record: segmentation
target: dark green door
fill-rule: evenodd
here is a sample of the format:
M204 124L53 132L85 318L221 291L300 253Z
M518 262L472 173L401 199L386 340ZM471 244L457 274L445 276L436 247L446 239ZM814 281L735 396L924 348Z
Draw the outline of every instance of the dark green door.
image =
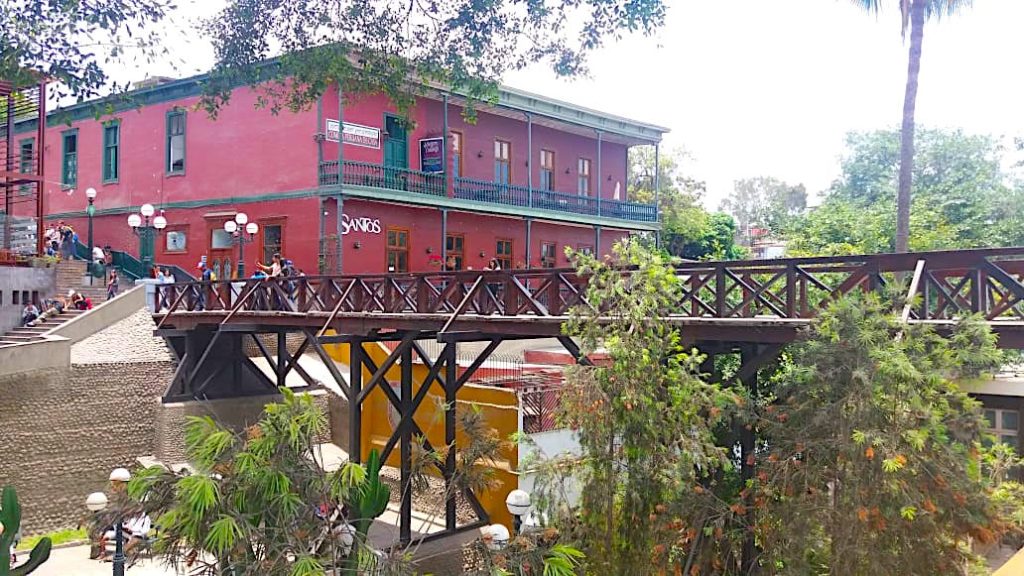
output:
M408 167L408 140L406 126L400 117L385 115L384 159L385 187L396 189L406 189L406 176L405 171Z

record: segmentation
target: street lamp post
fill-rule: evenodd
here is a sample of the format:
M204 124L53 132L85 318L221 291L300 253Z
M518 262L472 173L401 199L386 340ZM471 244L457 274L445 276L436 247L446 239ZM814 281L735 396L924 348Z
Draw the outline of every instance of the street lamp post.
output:
M114 522L115 534L115 554L113 560L113 576L124 576L126 558L124 552L123 531L122 527L123 519L119 517ZM97 512L104 510L108 504L108 497L103 492L94 492L87 497L86 506L90 511ZM117 468L111 472L109 479L115 490L122 489L131 477L130 472L123 468Z
M510 492L506 499L506 505L509 512L513 517L513 534L519 534L522 527L522 517L527 514L531 506L531 498L529 493L523 490L515 489Z
M97 195L97 189L90 187L85 192L88 202L87 210L88 222L88 245L87 270L89 276L90 286L93 282L93 253L94 247L93 224L93 219L95 211L94 202Z
M150 220L156 211L152 204L147 203L140 206L140 214L130 214L127 220L135 235L139 237L140 241L139 258L143 265L143 274L149 273L153 265L154 247L154 239L167 225L167 220L162 214L155 217L150 225Z
M254 240L259 228L255 222L248 222L248 216L244 212L240 212L235 215L234 220L225 221L223 228L239 246L239 255L237 263L237 278L242 281L245 277L244 258L244 244Z

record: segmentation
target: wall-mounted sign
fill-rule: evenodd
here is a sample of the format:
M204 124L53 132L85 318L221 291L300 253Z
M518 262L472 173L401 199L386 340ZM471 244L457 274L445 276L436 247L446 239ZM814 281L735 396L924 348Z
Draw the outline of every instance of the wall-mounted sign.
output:
M444 142L443 138L428 138L419 140L420 150L420 171L428 173L440 173L444 172Z
M349 123L346 122L341 136L345 144L378 149L381 147L381 132L379 128ZM339 142L339 120L327 119L325 129L326 137L326 141Z
M351 217L347 214L343 213L341 217L342 235L347 235L351 232L361 232L371 234L381 234L381 227L380 220L366 217Z

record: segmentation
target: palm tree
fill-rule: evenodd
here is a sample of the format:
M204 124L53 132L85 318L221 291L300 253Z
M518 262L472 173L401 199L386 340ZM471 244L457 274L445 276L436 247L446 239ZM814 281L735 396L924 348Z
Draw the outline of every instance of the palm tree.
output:
M904 39L909 28L910 34L909 62L901 130L901 142L900 165L897 198L897 220L895 246L896 252L906 252L908 248L912 177L914 156L915 111L925 21L929 17L940 17L943 13L952 14L970 4L972 0L898 0L902 21L901 29ZM857 5L869 11L877 13L884 0L851 0Z

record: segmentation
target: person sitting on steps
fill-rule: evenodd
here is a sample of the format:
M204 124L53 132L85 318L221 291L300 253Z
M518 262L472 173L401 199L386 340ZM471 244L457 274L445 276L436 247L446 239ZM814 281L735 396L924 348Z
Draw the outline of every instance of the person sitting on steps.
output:
M91 309L92 305L91 299L85 297L72 289L69 292L70 305L77 310L84 311Z
M23 309L21 323L22 326L29 326L39 317L40 313L39 309L30 301Z
M145 512L141 512L135 516L127 519L122 522L122 536L125 542L124 551L126 555L145 541L151 529L152 525L151 520ZM101 535L99 543L99 555L97 559L101 561L107 561L107 556L106 547L108 542L116 537L114 527L110 527Z
M66 305L65 301L59 297L55 299L47 301L44 306L47 309L33 321L27 324L29 326L35 326L44 322L49 318L60 315L63 311Z

